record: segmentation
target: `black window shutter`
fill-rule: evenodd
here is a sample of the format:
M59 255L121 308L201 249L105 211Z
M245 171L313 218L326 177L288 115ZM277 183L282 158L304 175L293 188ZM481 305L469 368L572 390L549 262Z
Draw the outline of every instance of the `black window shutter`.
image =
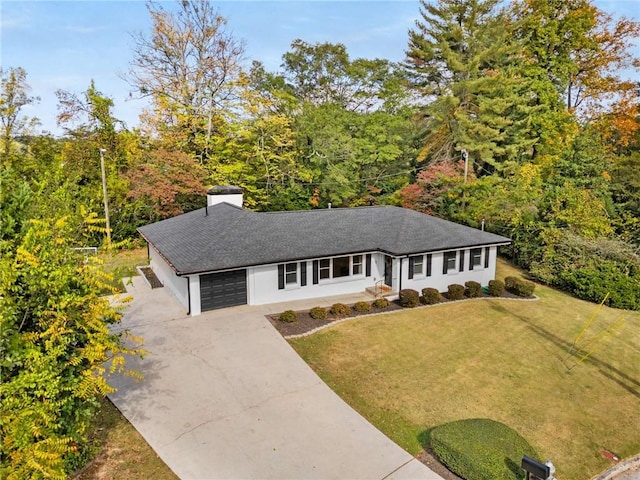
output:
M372 257L371 254L366 254L366 264L365 269L366 275L367 277L371 276L371 261Z
M306 286L307 284L307 265L306 261L304 262L300 262L300 266L301 286Z
M410 257L409 260L409 266L408 277L409 279L413 279L414 275L414 269L415 261L415 257Z
M318 260L314 260L313 263L313 284L318 284L319 282L319 262Z
M462 272L464 271L464 250L460 250L460 258L459 267L459 271Z
M432 254L427 254L427 261L426 272L426 276L430 277L431 275L431 268L432 258Z
M490 248L488 247L485 248L485 253L484 266L485 268L489 268L489 262L490 252Z
M448 255L451 253L447 252L444 252L443 255L443 274L447 274L448 270Z
M284 264L280 264L279 266L278 264L278 289L284 289L285 287L285 278L284 271L285 269Z
M474 250L472 250L470 251L469 260L469 269L470 271L473 270L474 266Z

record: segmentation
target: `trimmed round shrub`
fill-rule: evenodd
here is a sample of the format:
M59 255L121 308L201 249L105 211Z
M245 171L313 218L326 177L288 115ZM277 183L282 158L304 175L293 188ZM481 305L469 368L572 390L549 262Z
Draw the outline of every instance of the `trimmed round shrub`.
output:
M371 304L365 301L362 301L358 302L353 305L353 309L355 312L362 313L369 312L371 309Z
M297 317L296 313L292 310L286 310L280 314L278 318L281 322L292 323L297 321Z
M381 297L376 299L372 302L372 306L375 308L380 309L388 307L390 303L388 299L384 297Z
M348 315L350 312L350 307L342 303L336 303L331 306L329 311L332 315L340 317Z
M523 297L531 297L535 289L535 284L531 282L525 281L519 278L515 277L505 277L505 286L506 290L516 295Z
M402 289L399 293L399 302L402 307L408 308L412 308L418 306L420 302L419 298L419 294L416 290L410 289Z
M466 281L465 284L465 288L464 295L470 298L476 298L482 296L482 287L480 283L473 281Z
M502 296L504 294L505 288L505 283L500 280L490 280L488 286L488 291L489 295L496 297Z
M521 281L517 289L517 294L523 297L529 297L533 296L533 293L535 289L535 284L531 282L525 281Z
M515 288L516 284L521 280L518 278L513 276L509 276L505 278L504 282L506 290L510 292L514 293Z
M463 298L464 296L465 291L465 287L463 285L457 284L452 284L448 286L448 290L447 295L450 301L451 300L459 300Z
M487 419L466 419L445 424L434 428L430 435L431 446L438 457L447 468L459 476L468 480L522 480L523 476L520 465L523 455L538 457L537 453L525 439L507 425Z
M318 307L313 307L309 312L310 317L317 320L323 320L327 318L327 311L325 308L317 306Z
M438 303L442 300L442 296L438 290L434 288L423 288L422 291L422 298L424 303L428 305L432 305Z

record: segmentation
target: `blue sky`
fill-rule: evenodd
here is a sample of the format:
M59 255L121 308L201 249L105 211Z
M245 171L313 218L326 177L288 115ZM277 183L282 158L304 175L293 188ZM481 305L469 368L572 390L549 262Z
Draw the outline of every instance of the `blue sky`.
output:
M115 116L131 127L136 125L143 102L129 99L129 86L118 76L128 70L132 49L131 32L150 30L150 23L144 0L80 1L58 1L0 0L0 62L3 67L23 67L27 72L33 95L42 98L38 104L25 110L25 114L41 118L41 129L57 134L62 133L56 125L56 89L63 89L79 94L87 89L92 79L96 81L96 88L115 101ZM311 43L328 41L345 44L351 57L384 58L397 61L402 60L407 42L407 33L418 16L419 0L339 1L253 1L237 0L213 2L229 21L229 27L235 37L245 42L245 55L247 66L253 60L263 61L268 70L277 70L285 53L294 39L299 38ZM597 0L594 4L606 12L640 20L640 0ZM166 8L172 8L171 2L162 2Z

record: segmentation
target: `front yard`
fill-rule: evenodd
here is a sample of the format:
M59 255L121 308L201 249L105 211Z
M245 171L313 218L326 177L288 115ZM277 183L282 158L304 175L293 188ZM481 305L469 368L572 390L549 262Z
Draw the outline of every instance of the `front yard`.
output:
M582 339L587 340L614 322L623 313L627 324L620 333L602 342L586 361L576 366L576 357L569 356L570 347L597 306L558 292L538 285L535 293L541 299L535 302L497 299L446 304L357 319L334 326L305 338L290 340L293 347L339 395L392 439L413 454L420 453L429 429L443 423L466 418L489 418L506 424L515 429L540 452L541 460L551 459L558 469L557 477L563 480L585 480L611 465L599 451L607 450L622 458L640 452L640 314L603 307ZM502 278L516 271L501 262L498 277Z

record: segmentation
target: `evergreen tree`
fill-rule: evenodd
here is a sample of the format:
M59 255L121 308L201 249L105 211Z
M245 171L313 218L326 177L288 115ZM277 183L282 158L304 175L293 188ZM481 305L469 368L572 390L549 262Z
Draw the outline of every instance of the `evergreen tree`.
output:
M513 41L505 14L498 10L498 0L440 0L434 5L422 0L421 18L409 33L408 66L414 85L424 100L423 114L425 119L424 145L420 159L437 162L459 160L462 151L466 151L478 174L486 174L503 169L510 163L520 162L532 158L537 137L533 135L531 118L541 110L540 103L532 92L530 82L522 73L522 60L518 54L520 46Z

